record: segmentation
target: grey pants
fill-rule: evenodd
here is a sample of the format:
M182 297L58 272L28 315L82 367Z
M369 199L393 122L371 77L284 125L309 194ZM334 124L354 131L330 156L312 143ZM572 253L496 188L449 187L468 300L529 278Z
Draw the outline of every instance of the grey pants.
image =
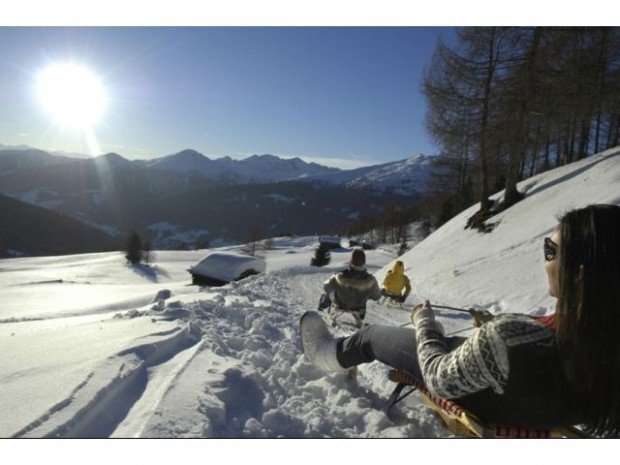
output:
M415 329L389 326L371 325L356 333L339 341L337 347L337 359L340 365L345 368L377 360L395 369L406 372L423 382L422 372L418 362L416 336ZM450 337L446 339L447 350L452 350L460 345L466 339L461 337Z

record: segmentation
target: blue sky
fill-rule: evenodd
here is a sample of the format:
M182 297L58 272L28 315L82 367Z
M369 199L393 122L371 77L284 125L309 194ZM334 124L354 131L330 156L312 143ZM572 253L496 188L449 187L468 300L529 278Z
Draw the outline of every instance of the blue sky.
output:
M25 144L49 150L89 152L81 131L60 129L41 111L35 97L34 86L38 73L52 62L71 61L85 65L102 78L109 97L106 113L94 132L102 153L114 151L128 158L153 158L192 148L214 159L225 155L240 158L253 154L270 153L286 157L296 156L334 166L349 167L401 159L417 153L433 154L435 150L423 127L426 105L419 83L440 35L447 40L453 36L452 28L410 27L322 27L308 28L228 27L42 28L16 28L0 27L0 143L7 145Z

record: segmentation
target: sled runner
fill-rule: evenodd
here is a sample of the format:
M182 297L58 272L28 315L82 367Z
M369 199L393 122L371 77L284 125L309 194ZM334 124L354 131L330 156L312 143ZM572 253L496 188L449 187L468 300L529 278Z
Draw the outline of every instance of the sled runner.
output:
M351 327L356 329L360 329L369 325L366 323L364 323L361 317L360 312L356 311L352 311L344 310L338 308L332 305L327 311L323 318L328 325L333 327L346 326ZM340 318L346 314L350 314L354 319L354 322Z
M404 303L398 299L401 297L388 294L383 296L382 296L378 303L385 306L390 307L401 309L405 309L404 307Z
M487 425L483 423L473 415L451 401L431 394L421 382L413 376L397 370L390 370L388 378L397 384L387 403L386 410L388 416L392 407L416 390L420 393L425 404L435 412L454 435L464 437L487 438L587 438L586 434L571 426L547 429L492 425ZM409 385L409 391L401 395L402 391Z

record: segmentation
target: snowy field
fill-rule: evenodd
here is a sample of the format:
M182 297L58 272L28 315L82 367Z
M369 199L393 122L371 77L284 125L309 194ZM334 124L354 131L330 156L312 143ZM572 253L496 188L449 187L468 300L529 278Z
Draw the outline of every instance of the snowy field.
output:
M297 438L431 438L451 436L414 394L389 418L381 411L393 385L386 379L387 368L376 362L360 367L357 381L348 381L343 374L323 375L301 357L297 322L304 311L316 309L324 280L347 263L349 248L333 251L331 264L323 268L309 267L317 237L276 238L274 248L266 252L267 272L218 288L192 286L188 271L206 252L157 251L152 266L130 267L120 253L110 253L0 260L0 437ZM411 306L427 297L435 303L460 307L481 306L494 313L515 312L543 315L552 312L553 301L548 295L542 252L543 236L550 235L561 212L592 203L620 203L620 150L611 150L524 181L518 187L527 194L526 199L491 220L499 223L490 235L462 229L476 205L457 216L402 257L414 288L404 310L369 303L368 322L393 325L407 324ZM381 280L396 256L381 249L367 252L368 269ZM471 327L468 315L446 311L437 312L447 334Z

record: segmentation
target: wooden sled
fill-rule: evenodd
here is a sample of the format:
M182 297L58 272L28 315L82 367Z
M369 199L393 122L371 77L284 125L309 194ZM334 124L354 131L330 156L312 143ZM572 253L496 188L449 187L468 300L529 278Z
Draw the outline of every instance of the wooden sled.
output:
M387 410L391 409L395 404L417 389L420 393L426 405L434 411L453 434L460 437L481 438L526 438L530 439L539 438L588 438L586 434L571 426L546 429L493 425L486 425L473 415L453 402L431 394L421 382L413 376L397 370L390 370L388 378L397 384L388 403ZM403 395L400 394L405 386L410 386L413 388Z
M399 301L398 298L401 296L398 296L390 294L385 294L379 299L378 303L387 307L402 309L404 309L404 303Z

